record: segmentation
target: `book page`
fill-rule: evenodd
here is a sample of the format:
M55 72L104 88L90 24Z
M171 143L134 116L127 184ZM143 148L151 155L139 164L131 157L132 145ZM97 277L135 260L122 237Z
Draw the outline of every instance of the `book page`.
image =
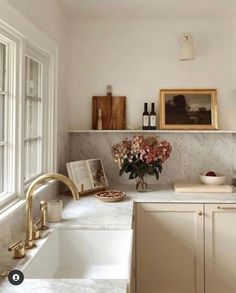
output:
M79 192L81 192L82 183L83 185L83 189L86 190L93 188L93 183L92 185L91 179L86 161L77 161L73 162L67 163L68 165L69 163L68 174L70 178L75 184Z
M108 186L108 182L107 181L102 163L100 159L93 159L86 161L88 162L89 170L91 174L92 183L94 188L99 187Z
M73 182L73 177L70 165L70 163L66 163L67 170L68 176Z

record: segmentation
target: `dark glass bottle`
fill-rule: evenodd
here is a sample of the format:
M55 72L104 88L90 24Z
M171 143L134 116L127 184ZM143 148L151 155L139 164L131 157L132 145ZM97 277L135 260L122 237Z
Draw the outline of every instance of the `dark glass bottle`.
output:
M153 102L151 105L150 120L150 130L156 130L156 122L157 124L156 118L155 105Z
M146 103L144 103L144 111L142 117L142 122L143 130L149 130L149 117L150 119L148 109L148 104Z

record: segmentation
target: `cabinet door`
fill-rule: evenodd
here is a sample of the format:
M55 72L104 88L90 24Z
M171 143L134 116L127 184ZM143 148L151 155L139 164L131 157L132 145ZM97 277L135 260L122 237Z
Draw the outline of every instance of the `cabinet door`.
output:
M204 293L204 233L203 228L204 220L202 204L166 204L146 203L144 204L137 204L136 249L136 274L137 279L136 284L136 293Z
M206 248L205 253L205 267L206 277L205 281L206 285L206 293L236 293L236 204L208 204L204 207L206 208L205 237Z

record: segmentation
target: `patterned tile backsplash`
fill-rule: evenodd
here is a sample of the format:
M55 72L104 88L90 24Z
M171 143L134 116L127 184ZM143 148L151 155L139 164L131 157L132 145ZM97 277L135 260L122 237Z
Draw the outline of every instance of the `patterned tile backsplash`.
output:
M228 183L231 183L232 176L236 174L236 133L224 133L214 132L210 133L196 132L174 132L170 133L158 133L158 137L162 140L168 140L171 144L173 149L170 158L163 164L163 171L159 180L159 184L170 184L175 180L179 179L188 180L197 180L200 173L204 173L210 170L226 174ZM86 133L70 133L70 157L72 161L95 158L102 158L107 177L110 185L133 183L132 180L128 180L127 174L120 176L118 174L119 170L113 159L111 152L112 145L127 137L129 138L133 136L133 133L105 132L98 133L94 132ZM154 176L149 179L150 184L155 182ZM137 133L137 135L142 135L142 133ZM185 155L183 159L183 154Z

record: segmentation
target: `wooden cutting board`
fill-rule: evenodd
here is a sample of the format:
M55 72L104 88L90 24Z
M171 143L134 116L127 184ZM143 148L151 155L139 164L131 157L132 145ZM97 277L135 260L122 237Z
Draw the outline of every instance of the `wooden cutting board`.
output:
M215 186L207 185L199 183L194 183L188 182L178 181L173 183L173 185L175 192L180 193L223 193L229 193L233 192L233 187L230 185L221 185Z
M126 129L126 97L124 96L93 96L92 99L92 129L97 129L98 108L102 108L102 128L106 130L121 130Z

